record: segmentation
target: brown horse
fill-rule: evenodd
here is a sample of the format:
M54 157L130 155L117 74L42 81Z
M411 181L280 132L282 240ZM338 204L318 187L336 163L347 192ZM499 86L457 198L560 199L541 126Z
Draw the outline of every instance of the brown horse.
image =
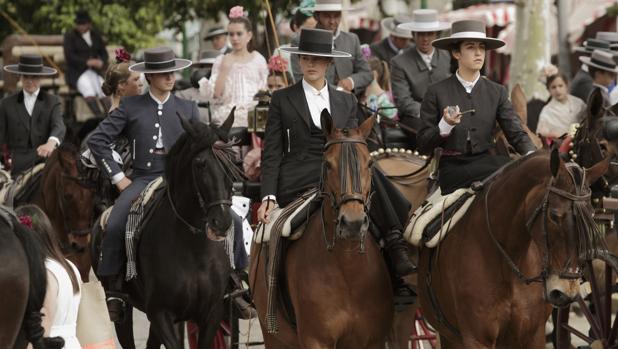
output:
M289 347L312 348L383 348L385 338L390 328L393 314L393 297L388 273L376 241L371 238L365 239L368 206L371 187L371 159L365 141L374 122L374 118L367 119L358 129L346 130L334 129L330 115L326 111L322 115L322 123L326 136L323 177L321 186L324 196L321 209L310 217L303 236L289 245L285 261L286 284L295 314L295 326L289 323L279 310L277 315L279 326L278 333L271 334L264 331L264 341L267 348L284 348ZM254 243L252 247L250 281L262 328L266 330L267 286L265 271L266 259L264 254L259 252L260 246Z
M94 186L88 181L82 178L78 169L79 155L76 148L69 143L63 143L52 155L47 161L42 175L39 192L33 201L43 209L50 219L67 256L78 267L82 280L88 282L91 263L89 244L91 227L93 223L94 193Z
M563 163L556 152L541 151L514 162L480 191L465 216L452 229L437 249L421 248L419 275L422 285L419 289L420 302L426 316L440 334L442 348L544 348L545 339L544 326L550 312L551 305L563 307L574 299L579 291L580 271L580 259L593 256L602 243L602 238L593 221L589 185L606 172L610 161L603 161L585 171L574 163Z

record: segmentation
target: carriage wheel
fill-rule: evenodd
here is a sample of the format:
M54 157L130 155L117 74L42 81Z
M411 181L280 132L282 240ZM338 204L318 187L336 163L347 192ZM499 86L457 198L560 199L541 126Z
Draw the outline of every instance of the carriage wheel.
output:
M593 261L587 261L585 267L586 282L582 286L582 291L576 300L590 327L589 334L583 333L568 324L570 310L570 306L558 311L558 318L556 326L557 332L556 345L557 349L571 349L570 340L571 335L578 337L590 345L594 344L594 348L618 348L618 315L612 312L612 295L618 272L618 260L614 255L605 254L598 257L597 261L602 262L602 268L593 269ZM616 316L613 320L611 315Z

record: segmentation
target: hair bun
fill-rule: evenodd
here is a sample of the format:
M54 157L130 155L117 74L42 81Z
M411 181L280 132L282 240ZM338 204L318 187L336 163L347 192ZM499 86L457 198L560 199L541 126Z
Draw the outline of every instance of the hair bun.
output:
M102 85L101 87L102 91L106 96L110 96L115 92L114 90L106 80Z

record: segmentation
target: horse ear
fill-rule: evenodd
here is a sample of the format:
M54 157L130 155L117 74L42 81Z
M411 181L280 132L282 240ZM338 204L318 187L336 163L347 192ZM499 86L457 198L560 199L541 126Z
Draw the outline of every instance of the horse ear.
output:
M555 148L551 151L550 162L550 168L552 176L555 177L557 176L562 160L560 158L559 152L557 148Z
M370 134L373 128L375 121L375 116L371 116L373 117L368 118L360 125L359 130L362 136L366 139Z
M321 113L321 126L322 130L327 136L331 134L332 133L333 123L332 117L326 108L325 107Z
M236 106L234 106L231 110L223 124L221 125L219 129L224 132L225 136L227 137L234 122L235 116L235 112Z
M588 99L587 108L587 114L590 119L588 126L590 128L594 128L596 124L596 121L604 115L604 110L603 106L604 104L603 100L603 96L600 88L596 87L592 91Z
M181 125L185 131L191 135L193 137L197 136L196 135L196 132L192 124L178 112L176 113L181 123Z
M519 84L516 84L511 92L511 102L515 111L519 116L522 122L522 124L527 125L527 100L522 88Z
M606 158L600 161L591 167L585 170L586 174L586 181L588 186L595 182L608 171L611 162L612 156L607 156Z

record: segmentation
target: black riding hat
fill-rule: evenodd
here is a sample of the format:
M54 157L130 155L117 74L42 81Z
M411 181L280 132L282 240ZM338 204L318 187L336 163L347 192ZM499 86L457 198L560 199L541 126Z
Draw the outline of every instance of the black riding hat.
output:
M19 57L19 64L7 65L2 68L7 72L15 74L26 75L31 75L44 76L55 75L57 72L57 70L43 65L43 60L41 56L36 54L24 54Z

